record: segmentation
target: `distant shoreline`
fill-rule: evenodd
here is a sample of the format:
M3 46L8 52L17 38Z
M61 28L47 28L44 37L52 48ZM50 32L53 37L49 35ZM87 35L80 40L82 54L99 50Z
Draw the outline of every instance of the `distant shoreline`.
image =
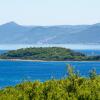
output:
M96 60L92 61L76 61L72 60L66 61L51 61L39 60L32 60L20 59L0 59L0 61L11 61L18 62L16 61L29 62L100 62L100 61L94 61Z
M23 61L27 62L25 61L30 62L46 62L42 60L30 60L18 59L0 59L0 61Z

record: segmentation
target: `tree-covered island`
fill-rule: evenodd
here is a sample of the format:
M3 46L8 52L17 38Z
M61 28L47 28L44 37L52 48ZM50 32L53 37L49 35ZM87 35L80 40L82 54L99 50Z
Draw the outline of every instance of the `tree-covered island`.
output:
M30 60L35 60L50 61L89 61L96 60L100 60L100 56L87 56L84 54L77 52L74 51L69 49L57 47L41 47L35 48L36 47L32 48L23 48L21 49L8 51L8 52L1 55L0 54L0 59L15 59Z

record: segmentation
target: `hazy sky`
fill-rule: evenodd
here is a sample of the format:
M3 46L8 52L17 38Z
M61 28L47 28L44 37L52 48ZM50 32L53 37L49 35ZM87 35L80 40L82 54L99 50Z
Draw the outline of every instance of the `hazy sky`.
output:
M2 24L10 21L14 21L20 24L27 25L57 25L78 24L86 24L99 23L100 21L100 0L0 0L0 24Z

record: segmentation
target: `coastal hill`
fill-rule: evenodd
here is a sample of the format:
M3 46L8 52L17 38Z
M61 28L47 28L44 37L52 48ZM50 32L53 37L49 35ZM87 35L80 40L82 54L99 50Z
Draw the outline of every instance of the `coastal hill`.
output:
M100 24L98 23L99 24L87 25L63 25L47 26L24 26L17 24L14 22L10 22L2 25L0 25L0 44L62 44L73 43L71 44L76 43L76 44L81 43L91 43L95 44L96 43L100 43Z
M60 61L75 60L83 60L87 58L84 54L77 52L75 52L69 49L57 47L43 47L45 48L39 47L41 48L29 48L14 50L9 51L3 54L1 54L0 58L3 59L17 59L32 60L37 60L52 61Z
M40 47L36 48L35 47L33 48L24 48L16 50L12 50L7 52L0 55L0 59L14 59L29 60L35 60L50 61L82 61L86 60L84 61L91 60L100 60L100 56L87 56L84 54L77 52L74 51L69 49L57 47L43 47L45 48Z

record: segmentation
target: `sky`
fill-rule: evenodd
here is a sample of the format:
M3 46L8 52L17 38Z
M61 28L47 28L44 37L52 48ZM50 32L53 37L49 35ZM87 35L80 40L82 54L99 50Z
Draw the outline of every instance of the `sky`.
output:
M100 23L100 0L0 0L0 24L3 24L8 22L13 21L21 25L55 25L68 25L85 24L89 24Z

